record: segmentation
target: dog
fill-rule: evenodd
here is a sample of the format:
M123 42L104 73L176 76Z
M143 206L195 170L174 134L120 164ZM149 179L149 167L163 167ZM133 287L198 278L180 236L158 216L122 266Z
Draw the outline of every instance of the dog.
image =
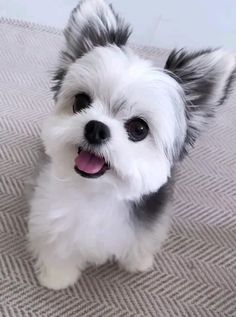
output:
M72 12L68 24L64 30L65 40L54 78L53 88L55 101L55 107L43 125L41 136L46 153L49 159L41 168L30 204L29 227L29 238L31 250L36 260L36 267L40 283L47 288L58 290L73 285L88 264L100 265L110 260L118 262L120 266L131 272L145 271L151 268L156 254L167 236L170 220L172 191L175 166L184 158L209 120L228 95L235 72L235 59L233 55L220 49L210 49L193 52L183 50L174 50L170 53L164 68L158 68L150 61L141 58L127 45L131 32L130 26L103 0L82 0Z

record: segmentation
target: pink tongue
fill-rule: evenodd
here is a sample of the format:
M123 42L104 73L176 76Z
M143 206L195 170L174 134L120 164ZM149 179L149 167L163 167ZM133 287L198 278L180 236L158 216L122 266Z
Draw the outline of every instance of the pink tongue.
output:
M81 151L78 155L75 160L75 165L79 170L84 172L88 174L95 174L99 172L103 167L105 163L105 160L102 158L98 157L95 155L91 153L85 151Z

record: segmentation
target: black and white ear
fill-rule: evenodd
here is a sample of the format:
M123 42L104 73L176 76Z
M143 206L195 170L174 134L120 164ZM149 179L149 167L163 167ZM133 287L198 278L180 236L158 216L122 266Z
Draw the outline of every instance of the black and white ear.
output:
M81 0L77 6L72 12L67 25L64 31L65 41L65 47L60 56L60 65L54 78L55 84L53 90L57 92L60 89L61 83L65 75L69 65L82 56L98 46L106 46L110 44L116 45L120 47L126 45L127 42L131 33L130 26L124 22L125 21L115 13L111 5L109 5L103 0Z
M185 153L188 149L190 145L192 147L197 137L207 122L209 117L213 116L216 108L223 103L229 93L231 85L235 76L235 55L219 50L207 50L190 53L183 50L177 51L174 50L170 55L166 63L165 68L172 77L182 86L186 103L187 134L184 149Z

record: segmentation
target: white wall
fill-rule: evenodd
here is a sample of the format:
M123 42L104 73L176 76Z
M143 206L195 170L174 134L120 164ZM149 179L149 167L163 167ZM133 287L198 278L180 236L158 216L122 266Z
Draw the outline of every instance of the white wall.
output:
M134 31L133 40L138 43L163 47L171 47L175 46L180 47L184 46L193 47L224 46L232 49L236 49L236 0L151 0L111 0L115 8L132 23ZM62 28L65 24L70 11L76 4L79 0L0 0L0 15L22 19L44 24L55 26Z
M140 42L148 44L157 45L162 47L185 46L197 47L202 46L224 46L235 49L236 47L236 0L140 0L113 0L112 2L121 10L134 25L135 35L135 39Z

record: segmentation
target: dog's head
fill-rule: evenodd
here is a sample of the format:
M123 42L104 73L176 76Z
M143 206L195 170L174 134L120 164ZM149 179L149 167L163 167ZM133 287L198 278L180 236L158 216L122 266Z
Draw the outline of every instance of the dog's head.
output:
M235 67L235 60L231 55L220 50L207 50L189 54L183 50L171 52L164 69L156 68L154 64L137 56L126 44L130 35L130 28L104 0L84 0L73 10L65 31L65 47L61 54L59 67L55 76L55 109L43 128L43 138L46 149L52 160L55 168L61 176L75 178L79 181L90 182L99 188L103 184L110 184L123 198L132 199L157 190L167 181L174 163L181 159L203 128L209 117L213 115L217 105L221 104L226 97Z

